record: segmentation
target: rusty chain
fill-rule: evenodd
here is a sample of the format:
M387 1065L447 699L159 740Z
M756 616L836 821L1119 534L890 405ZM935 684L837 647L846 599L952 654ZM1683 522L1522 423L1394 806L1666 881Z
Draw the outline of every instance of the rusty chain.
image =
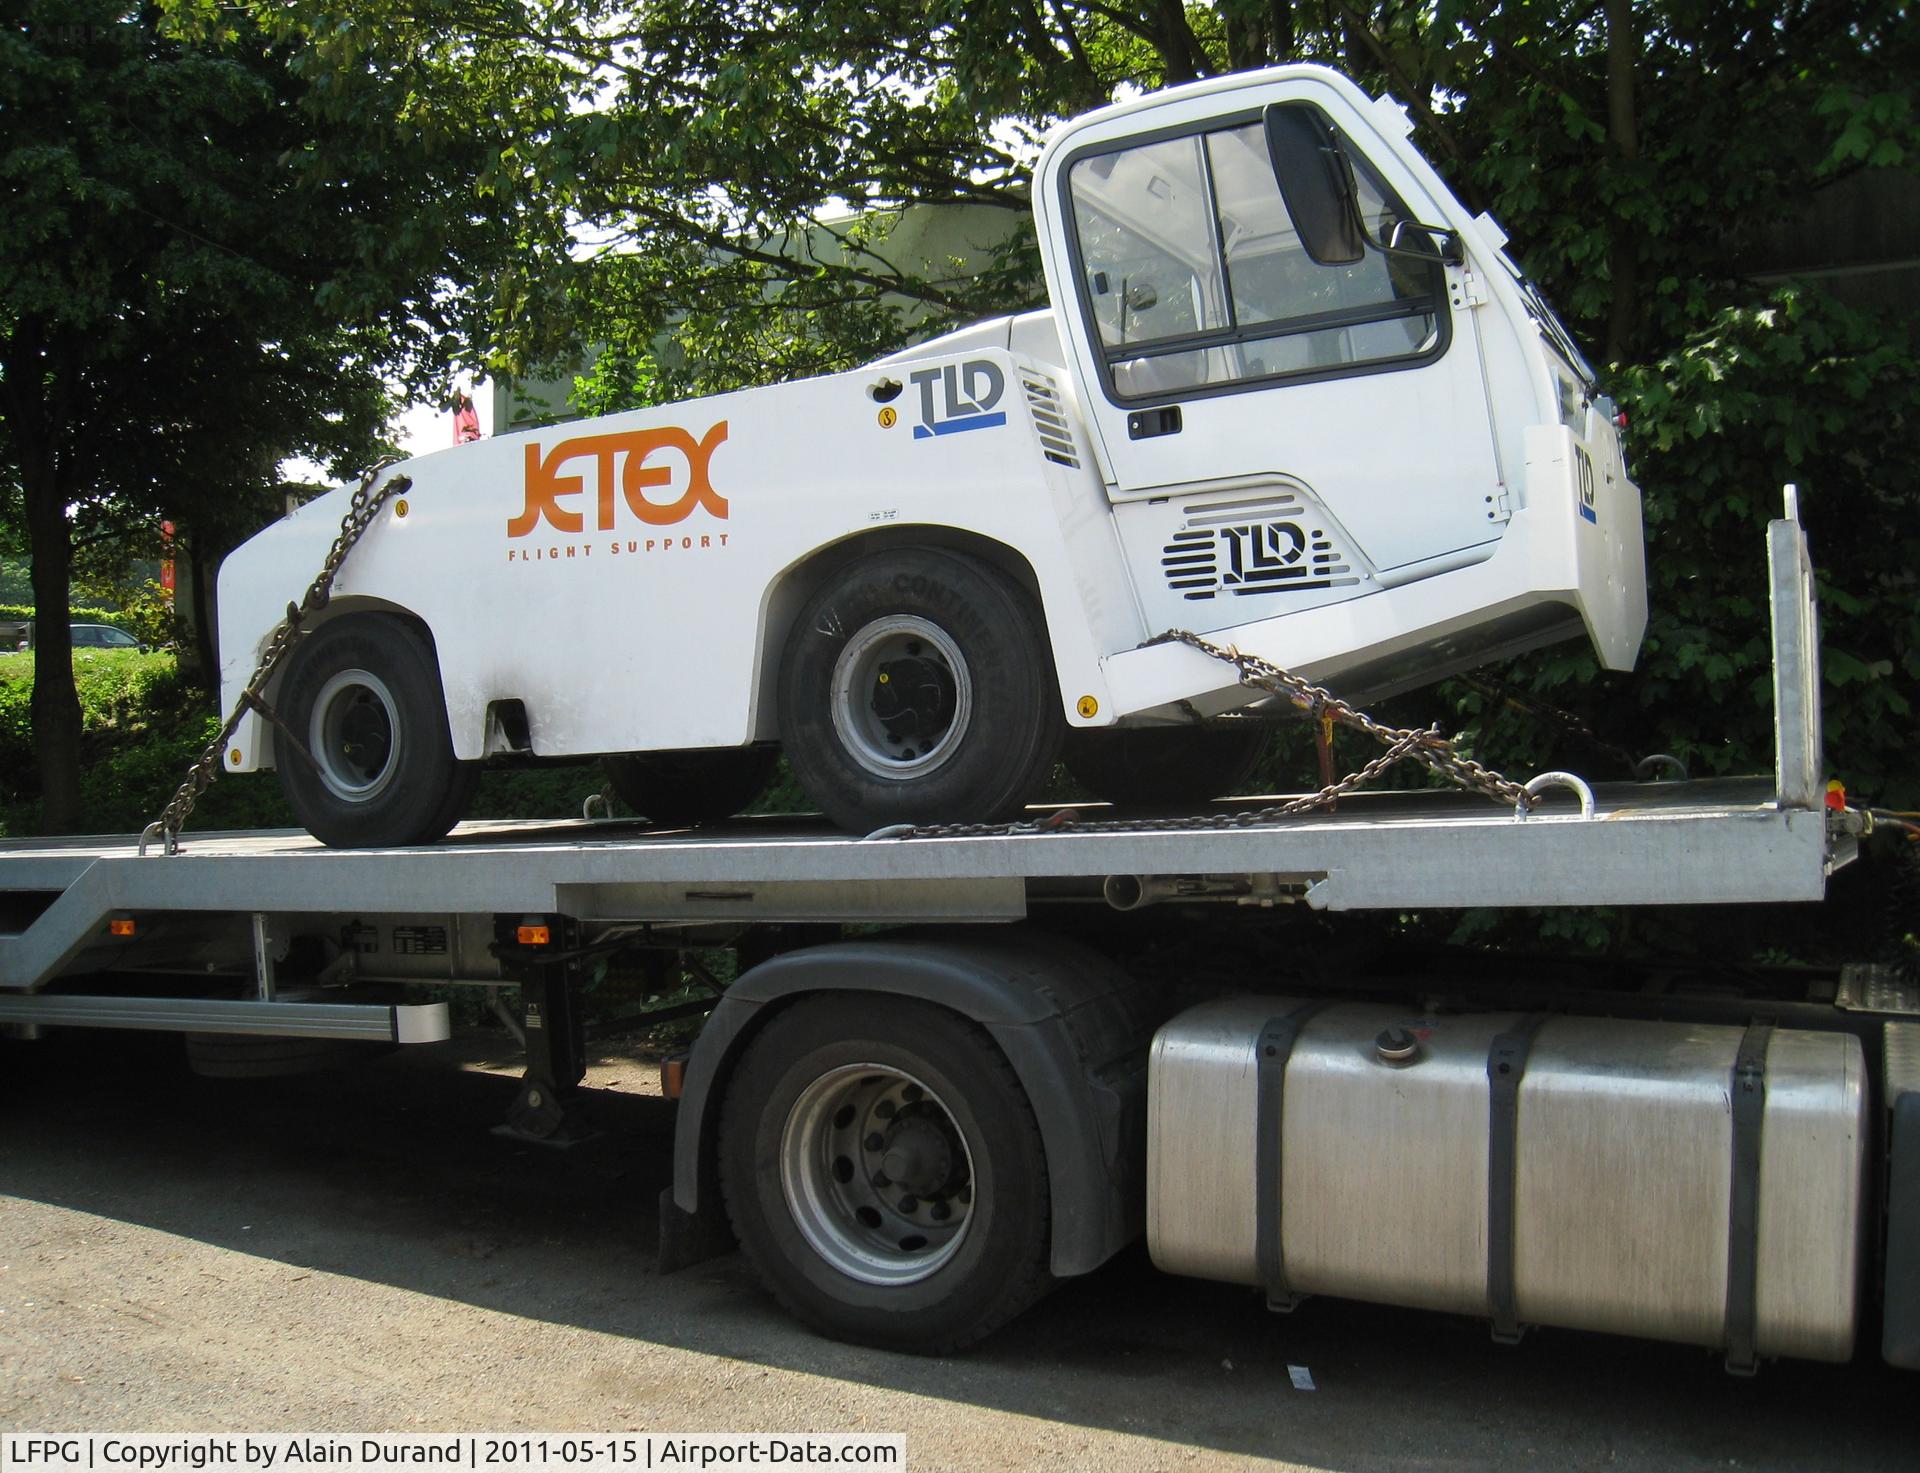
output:
M288 603L286 614L270 635L258 665L215 738L204 749L157 820L142 831L138 852L144 856L149 842L158 839L166 856L179 852L179 834L200 796L220 772L227 745L245 714L251 709L276 726L305 760L312 761L293 733L264 701L260 694L287 654L302 638L304 622L327 605L336 576L348 555L389 500L411 488L410 478L401 475L380 483L380 475L400 458L387 456L364 472L323 565L299 604Z
M1361 788L1401 761L1413 761L1458 786L1525 813L1534 801L1527 788L1457 751L1436 725L1423 730L1390 728L1310 682L1256 655L1217 645L1190 631L1171 630L1146 642L1147 646L1178 642L1237 668L1240 684L1285 698L1303 715L1366 733L1386 749L1367 765L1311 794L1254 810L1176 818L1083 820L1069 807L1040 820L995 824L893 825L868 837L952 837L1064 832L1149 832L1243 828L1260 826L1329 806L1341 796Z

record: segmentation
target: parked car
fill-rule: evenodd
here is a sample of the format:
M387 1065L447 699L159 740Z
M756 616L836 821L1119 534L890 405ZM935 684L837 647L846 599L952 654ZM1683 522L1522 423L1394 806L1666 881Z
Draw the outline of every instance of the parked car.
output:
M87 623L74 623L70 626L72 646L76 649L134 649L144 652L149 647L127 632L110 625Z

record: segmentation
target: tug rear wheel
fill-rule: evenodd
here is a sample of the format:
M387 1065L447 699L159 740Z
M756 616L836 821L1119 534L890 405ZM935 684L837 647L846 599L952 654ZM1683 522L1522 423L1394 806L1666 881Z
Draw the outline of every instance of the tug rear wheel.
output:
M332 621L301 640L292 653L277 703L284 721L305 746L312 763L280 735L274 759L287 798L302 826L333 847L376 847L435 843L460 819L479 775L477 765L457 762L453 753L436 656L427 635L413 622L390 614L354 614Z

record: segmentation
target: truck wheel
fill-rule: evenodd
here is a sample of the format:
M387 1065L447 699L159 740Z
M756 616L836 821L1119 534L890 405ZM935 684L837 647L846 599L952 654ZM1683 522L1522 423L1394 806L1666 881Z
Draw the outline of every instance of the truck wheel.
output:
M774 747L741 748L641 753L609 756L601 760L613 789L630 808L658 824L678 826L722 819L742 811L765 791L779 758Z
M1057 751L1062 726L1043 618L1031 595L995 569L961 553L911 548L864 557L837 572L803 609L788 639L779 685L781 735L800 786L841 827L857 831L895 823L998 821L1014 813L1043 780Z
M454 759L437 662L428 638L412 622L390 615L354 615L326 625L301 641L292 654L278 704L285 722L305 742L314 764L282 746L276 761L282 786L299 821L313 836L334 847L372 847L429 843L439 840L458 822L477 782L478 767Z
M1189 726L1128 729L1080 730L1069 733L1062 758L1072 778L1096 796L1121 806L1196 805L1235 791L1249 779L1269 745L1273 727L1260 721L1236 719Z
M863 993L806 999L772 1020L740 1061L725 1101L719 1146L722 1189L734 1230L765 1285L799 1320L833 1338L917 1353L943 1353L974 1343L1023 1310L1050 1286L1047 1169L1037 1123L1013 1070L983 1029L936 1006Z

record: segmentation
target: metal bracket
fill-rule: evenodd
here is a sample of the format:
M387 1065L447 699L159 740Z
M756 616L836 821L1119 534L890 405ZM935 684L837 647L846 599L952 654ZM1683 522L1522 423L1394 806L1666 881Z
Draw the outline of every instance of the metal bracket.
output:
M1725 1326L1727 1372L1737 1376L1753 1376L1757 1369L1757 1283L1761 1152L1766 1099L1766 1058L1773 1031L1772 1023L1756 1021L1750 1025L1742 1039L1731 1073L1732 1168L1730 1197Z
M1482 306L1488 301L1488 297L1475 274L1466 266L1449 264L1446 268L1446 275L1450 305L1456 310L1466 310Z
M252 944L257 998L263 1002L274 1002L276 985L274 947L269 918L265 913L255 912L251 915Z
M1514 1272L1518 1107L1518 1094L1536 1033L1549 1016L1537 1013L1523 1016L1493 1040L1488 1055L1489 1105L1487 1247L1487 1294L1494 1341L1505 1344L1518 1344L1525 1332L1518 1319Z
M1263 1026L1256 1047L1257 1129L1255 1175L1256 1255L1269 1310L1291 1313L1304 1298L1292 1291L1286 1278L1282 1237L1282 1164L1284 1079L1287 1063L1303 1028L1327 1003L1324 999L1301 1004L1290 1012L1273 1018Z

